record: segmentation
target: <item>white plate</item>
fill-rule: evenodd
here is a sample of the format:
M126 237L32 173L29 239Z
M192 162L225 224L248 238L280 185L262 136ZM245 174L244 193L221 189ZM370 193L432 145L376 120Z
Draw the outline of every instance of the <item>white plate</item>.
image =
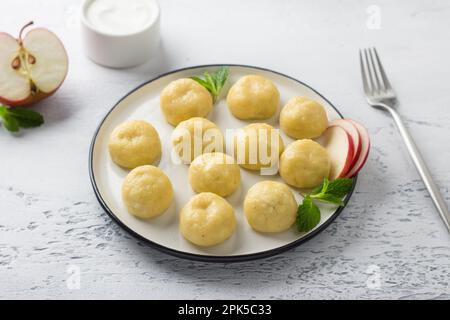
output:
M247 191L254 184L263 180L271 180L282 181L279 176L263 176L241 169L242 179L242 187L227 199L235 209L238 225L235 234L222 244L209 248L200 248L186 241L179 232L178 214L180 210L194 194L188 182L188 166L181 164L174 164L171 160L171 148L170 137L174 128L166 122L159 105L159 96L164 87L174 80L186 77L202 75L205 70L214 71L223 65L209 65L192 67L167 73L142 85L129 93L114 106L102 121L94 136L91 147L89 167L91 179L96 195L106 212L128 231L150 245L175 256L198 260L220 262L249 260L273 255L298 245L327 227L343 209L324 205L320 207L322 215L319 225L307 233L300 233L293 227L288 231L277 234L264 234L253 231L248 224L243 214L242 204ZM129 171L119 167L111 161L108 151L108 139L113 129L121 123L132 119L142 119L151 123L158 131L162 141L163 153L159 166L169 177L174 187L174 200L172 205L162 216L146 221L138 219L127 212L121 199L121 185ZM332 104L316 91L305 84L288 76L269 70L250 66L230 65L229 85L235 82L241 77L250 74L259 74L273 81L280 91L282 107L292 96L305 95L321 103L326 109L330 120L341 118L340 114ZM234 118L228 110L225 99L221 99L215 106L209 118L223 130L241 128L249 123ZM278 114L266 122L278 128ZM287 147L293 140L280 131ZM302 201L298 190L292 189L298 202ZM351 196L352 191L346 200Z

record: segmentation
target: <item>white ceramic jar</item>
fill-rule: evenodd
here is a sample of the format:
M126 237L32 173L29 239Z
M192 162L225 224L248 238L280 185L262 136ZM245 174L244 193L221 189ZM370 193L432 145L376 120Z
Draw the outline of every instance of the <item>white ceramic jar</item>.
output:
M139 65L145 62L155 55L158 49L160 38L160 9L157 0L84 0L81 10L81 29L83 45L88 58L101 65L114 68L125 68Z

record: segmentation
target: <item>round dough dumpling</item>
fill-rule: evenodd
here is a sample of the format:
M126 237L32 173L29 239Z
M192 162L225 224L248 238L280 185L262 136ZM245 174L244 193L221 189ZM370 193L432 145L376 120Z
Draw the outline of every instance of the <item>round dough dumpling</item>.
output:
M114 129L109 140L109 151L111 158L115 163L124 168L133 169L139 166L152 164L161 157L161 142L157 131L152 125L142 120L133 120L121 124Z
M192 79L184 78L171 82L168 86L164 88L160 96L160 105L166 119L171 125L175 126L183 121L193 117L206 117L212 109L213 105L213 100L211 95L208 90Z
M234 148L235 156L239 165L248 170L259 170L265 168L273 168L278 165L279 157L284 149L284 142L276 129L269 125L264 123L255 123L249 125L238 131L234 138Z
M233 207L223 198L213 193L200 193L192 198L182 209L180 215L180 231L185 238L196 245L205 247L209 246L213 246L221 243L228 239L234 233L236 226L236 220Z
M317 102L306 97L295 97L290 100L282 110L280 116L280 127L287 135L295 139L311 139L321 136L328 126L328 120L326 112L323 106Z
M205 192L211 192L223 197L226 197L234 192L239 188L241 181L240 169L233 158L231 156L221 153L206 153L199 156L191 163L189 170L189 181L194 191L198 193Z
M282 183L271 181L262 181L251 187L248 192L244 201L244 213L250 226L256 231L270 233L282 232L290 228L294 223L296 219L297 211L298 206L293 194L289 187Z
M325 177L328 177L330 173L331 163L328 151L316 142L308 139L298 140L288 146L281 156L280 161L280 175L287 184L300 188L312 188L316 187L322 183Z
M274 84L268 79L258 75L248 75L243 77L234 84L229 91L227 98L227 103L230 111L236 118L244 120L258 120L271 118L276 112L280 103L280 95L278 90Z
M203 153L214 152L223 152L225 149L225 144L223 135L220 129L212 122L207 119L198 117L192 118L182 122L176 127L172 134L172 143L174 150L179 156L183 162L188 164L192 162L195 158Z
M137 217L144 219L152 218L160 215L168 209L173 199L173 190L172 185L169 179L162 170L153 166L147 165L136 168L129 173L125 179L122 186L122 198L126 207L130 213Z

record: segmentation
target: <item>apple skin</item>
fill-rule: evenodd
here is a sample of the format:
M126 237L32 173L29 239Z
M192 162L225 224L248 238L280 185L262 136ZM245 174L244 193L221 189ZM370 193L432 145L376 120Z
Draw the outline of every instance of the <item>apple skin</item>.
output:
M357 161L352 166L345 176L347 178L352 178L356 176L364 166L368 158L370 151L371 143L369 134L367 129L362 125L356 121L351 119L346 120L354 124L360 134L361 142L361 152Z
M338 127L345 131L348 141L348 146L347 155L346 157L345 164L338 175L334 178L340 178L344 177L351 168L353 161L355 150L353 140L350 134L346 131L340 127Z
M23 100L11 101L13 100L8 100L4 98L0 97L0 103L7 105L11 107L25 107L30 106L37 103L42 100L52 95L57 91L59 87L50 93L45 93L41 91L38 91L38 93L33 95L33 94Z
M355 149L352 137L348 132L341 127L336 125L331 125L326 130L321 137L316 140L329 152L332 168L333 168L329 178L333 180L344 177L351 168ZM334 141L331 139L339 139Z
M354 152L353 159L351 165L352 168L356 163L360 155L362 147L361 139L361 135L355 124L349 119L336 119L336 120L331 121L330 126L334 125L339 126L345 130L352 138L354 145Z
M0 103L7 105L11 107L25 107L30 106L39 102L53 95L61 86L64 82L67 77L68 72L69 68L69 63L67 58L67 61L66 72L59 86L52 91L47 93L40 90L35 94L31 94L26 98L22 100L9 100L0 96ZM68 57L67 51L64 46L62 42L57 35L53 32L45 28L39 27L31 30L25 35L25 37L37 30L39 30L47 32L54 36L55 39L60 43L61 47L64 51L66 57ZM8 36L13 38L11 35L5 32L0 32L0 35ZM14 38L18 43L21 40Z

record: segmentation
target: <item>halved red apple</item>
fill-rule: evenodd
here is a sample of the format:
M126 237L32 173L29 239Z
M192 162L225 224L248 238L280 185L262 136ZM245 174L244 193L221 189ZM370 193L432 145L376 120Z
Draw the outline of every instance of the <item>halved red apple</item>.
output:
M331 162L331 171L329 177L330 181L339 178L344 177L350 169L353 160L354 150L354 144L351 135L341 127L336 125L331 125L317 141L328 151Z
M6 33L0 33L0 102L12 106L23 106L32 104L49 96L55 92L63 82L66 76L68 69L68 59L67 54L61 42L55 34L48 30L43 28L37 28L29 31L23 39L22 34L25 28L33 24L32 22L21 29L18 40Z
M354 145L354 153L351 165L350 167L354 167L353 166L357 161L359 157L361 150L361 141L359 132L355 125L354 126L353 122L346 119L335 119L337 120L333 120L330 124L332 126L338 126L344 129L352 138Z
M360 136L361 148L360 154L356 162L352 166L350 170L345 175L345 177L350 178L354 177L364 166L368 158L370 147L370 139L369 134L366 128L359 123L354 120L346 119L346 121L350 122L356 127L358 131Z

